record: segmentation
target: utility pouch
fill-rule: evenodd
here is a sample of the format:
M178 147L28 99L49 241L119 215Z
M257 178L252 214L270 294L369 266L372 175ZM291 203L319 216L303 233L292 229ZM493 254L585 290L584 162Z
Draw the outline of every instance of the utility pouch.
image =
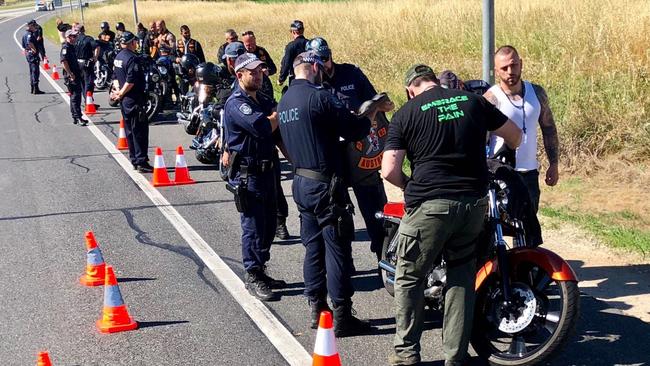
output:
M330 203L339 206L345 206L346 202L345 195L347 188L343 179L335 174L331 179L329 189Z

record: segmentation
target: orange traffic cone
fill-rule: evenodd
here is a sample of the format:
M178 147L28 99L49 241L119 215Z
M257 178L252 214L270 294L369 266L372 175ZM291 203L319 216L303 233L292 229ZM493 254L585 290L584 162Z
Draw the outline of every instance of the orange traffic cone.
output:
M138 323L131 318L122 297L112 266L108 265L105 267L104 300L102 318L96 322L96 326L101 333L112 333L137 329Z
M154 169L152 179L152 184L154 187L169 186L174 185L174 183L170 181L164 161L161 148L157 147L155 151Z
M187 166L186 160L184 156L184 152L182 146L178 145L176 152L175 171L175 175L174 184L180 185L181 184L193 184L197 182L190 178L189 170Z
M319 327L317 333L313 356L312 366L341 366L341 363L339 355L336 349L335 336L333 329L332 313L328 311L324 311L320 313Z
M48 70L50 69L49 62L48 58L44 56L43 65L44 70Z
M90 287L103 285L105 280L105 263L100 249L97 244L93 231L88 231L85 236L87 251L87 256L86 273L80 277L80 283Z
M58 73L56 65L53 65L52 79L55 80L59 80L60 78L59 73Z
M125 123L123 118L121 118L120 123L118 138L117 145L116 143L116 148L119 150L128 150L128 142L126 138L125 131Z
M49 355L47 351L43 351L38 353L37 364L37 366L52 366L51 361Z
M86 96L85 110L85 114L90 115L94 115L96 112L96 107L94 103L93 92L91 91L87 91Z

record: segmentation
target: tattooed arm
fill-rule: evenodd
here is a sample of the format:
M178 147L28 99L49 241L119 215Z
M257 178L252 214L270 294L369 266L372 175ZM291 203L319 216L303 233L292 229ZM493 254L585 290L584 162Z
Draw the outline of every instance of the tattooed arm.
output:
M494 94L489 90L483 94L484 99L485 98L492 104L498 108L499 108L499 105L498 100Z
M556 125L550 107L547 94L541 86L533 84L533 88L540 103L541 107L539 122L542 132L545 151L550 164L546 174L545 183L550 186L554 186L557 182L559 178L558 168L559 154L559 142Z

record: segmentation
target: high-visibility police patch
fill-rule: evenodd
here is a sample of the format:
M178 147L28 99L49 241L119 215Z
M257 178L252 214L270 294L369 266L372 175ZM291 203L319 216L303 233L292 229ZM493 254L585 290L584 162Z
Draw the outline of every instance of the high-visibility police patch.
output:
M250 115L252 112L252 108L246 103L244 103L239 106L239 110L245 115Z
M66 55L67 51L67 48L63 48L61 52L62 55Z

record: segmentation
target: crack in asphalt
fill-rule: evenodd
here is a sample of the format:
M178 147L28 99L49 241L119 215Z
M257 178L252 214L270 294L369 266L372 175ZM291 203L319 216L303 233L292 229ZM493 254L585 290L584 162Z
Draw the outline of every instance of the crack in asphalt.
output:
M124 214L128 224L136 233L135 238L139 243L146 245L173 252L174 253L179 254L193 261L197 266L197 274L202 281L217 293L221 293L216 286L208 280L204 273L206 266L196 255L191 247L182 247L167 243L157 243L149 238L148 234L139 227L136 223L133 215L128 208L119 210Z
M110 132L113 136L118 137L117 132L116 134L115 129L112 124L108 123L110 121L107 121L105 116L100 116L100 121L104 123L102 124L106 126L111 130L107 132Z
M90 170L90 168L76 162L76 158L77 159L80 157L72 156L70 157L68 162L73 165L80 167L83 169L85 169L85 173L88 173Z
M60 104L64 101L59 98L55 96L53 96L47 104L41 107L35 112L34 111L34 116L35 120L39 123L43 123L40 119L40 113L45 109Z
M6 93L6 97L8 101L8 103L13 103L13 98L12 96L14 93L9 85L8 76L5 76L5 85L7 89Z

